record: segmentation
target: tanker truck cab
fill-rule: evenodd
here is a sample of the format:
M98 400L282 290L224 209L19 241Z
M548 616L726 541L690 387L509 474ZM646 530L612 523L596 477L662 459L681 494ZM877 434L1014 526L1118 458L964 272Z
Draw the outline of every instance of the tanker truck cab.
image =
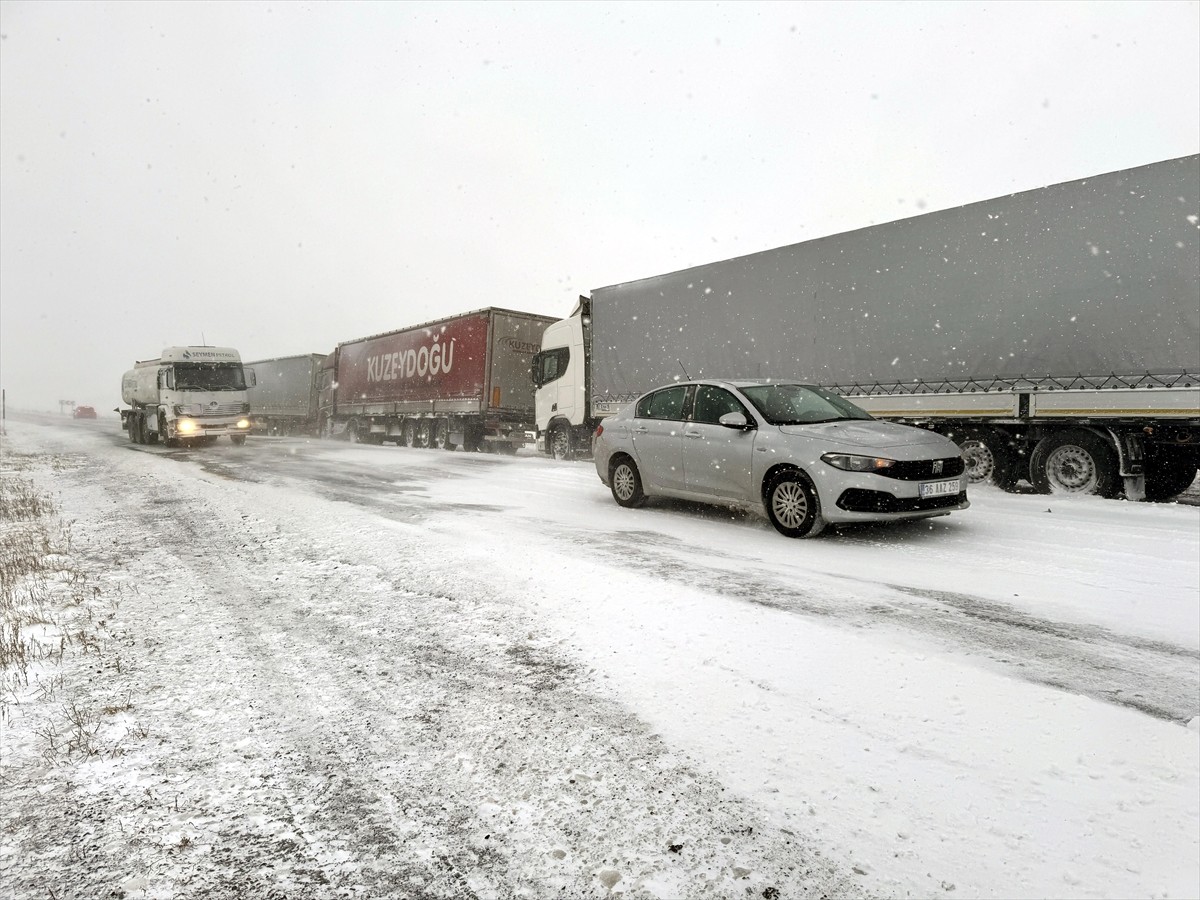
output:
M587 298L580 298L580 302L569 318L551 324L543 334L541 349L533 358L532 373L535 389L535 408L539 449L557 459L572 459L578 452L590 450L591 429L587 400L586 362L590 320Z
M158 359L139 362L122 378L122 395L131 408L124 415L132 442L139 443L157 443L160 439L170 446L213 443L219 436L228 435L234 444L243 444L250 429L247 387L254 385L254 371L243 367L237 349L215 347L167 347Z

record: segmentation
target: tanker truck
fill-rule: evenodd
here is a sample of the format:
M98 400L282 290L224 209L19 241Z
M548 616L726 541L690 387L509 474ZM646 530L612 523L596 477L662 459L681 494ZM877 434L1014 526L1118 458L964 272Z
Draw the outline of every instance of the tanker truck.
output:
M533 388L529 379L530 364L543 332L554 318L499 308L485 308L385 333L343 342L324 360L318 414L321 435L368 443L393 442L401 446L512 452L525 445L534 428Z
M801 379L835 391L879 418L920 426L950 437L962 446L971 482L1046 492L1076 492L1164 501L1184 491L1195 479L1200 457L1200 157L1194 155L1002 197L594 290L580 299L570 317L548 327L533 366L539 448L561 459L589 451L591 432L603 418L652 388L685 377Z
M153 444L163 441L169 447L212 444L219 436L228 435L235 445L244 444L250 427L247 385L254 385L254 372L243 368L238 351L228 347L179 346L164 348L159 358L137 362L122 378L122 399L130 408L120 410L122 421L132 443Z

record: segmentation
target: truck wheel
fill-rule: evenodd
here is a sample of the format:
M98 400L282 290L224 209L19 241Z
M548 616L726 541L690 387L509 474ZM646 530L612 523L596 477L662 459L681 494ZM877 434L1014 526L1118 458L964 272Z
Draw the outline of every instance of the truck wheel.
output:
M416 431L416 442L415 446L422 448L428 448L431 443L431 425L430 421L426 419L422 419L418 424Z
M357 444L361 443L361 436L359 432L359 426L356 420L352 420L346 425L345 433L347 441L352 444Z
M137 443L137 435L136 424L137 416L132 414L126 418L126 428L129 440L132 443Z
M433 429L433 447L437 449L453 449L453 444L448 445L449 423L443 419L439 419L434 422Z
M481 441L481 437L477 427L466 426L464 429L463 451L470 453L478 451Z
M611 492L614 499L621 507L634 508L642 506L646 499L643 489L641 479L635 463L628 457L619 457L612 465L609 479Z
M570 429L558 424L551 433L550 444L551 456L557 460L572 460L574 456L574 449Z
M1145 500L1152 502L1162 502L1172 499L1190 487L1197 475L1197 469L1193 461L1187 457L1176 455L1161 455L1147 460L1145 483Z
M963 452L967 478L970 484L993 484L1007 491L1011 491L1020 479L1017 455L1009 445L1007 438L1003 433L986 429L973 429L964 432L957 440Z
M1036 445L1031 458L1031 479L1036 489L1041 493L1070 494L1090 494L1111 498L1116 496L1118 489L1118 467L1114 451L1105 440L1092 432L1081 429L1071 429L1045 437Z
M159 436L166 447L171 448L177 448L180 444L179 438L172 438L168 437L168 432L166 424L165 416L159 415Z
M243 434L235 434L230 436L232 442L234 446L241 446L245 444L247 439L247 436Z
M802 475L797 470L785 470L776 474L768 484L765 497L765 504L768 517L774 527L783 535L794 538L816 537L825 528L825 522L820 513L820 503L816 492Z
M415 419L406 419L403 424L402 433L402 445L408 447L412 447L416 446L417 434L417 427Z

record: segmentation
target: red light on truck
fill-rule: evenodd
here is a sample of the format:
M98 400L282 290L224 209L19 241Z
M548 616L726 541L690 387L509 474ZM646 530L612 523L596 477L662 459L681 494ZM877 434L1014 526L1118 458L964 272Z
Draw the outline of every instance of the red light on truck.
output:
M501 389L499 386L494 386L492 393L492 399L491 403L492 407L500 407Z

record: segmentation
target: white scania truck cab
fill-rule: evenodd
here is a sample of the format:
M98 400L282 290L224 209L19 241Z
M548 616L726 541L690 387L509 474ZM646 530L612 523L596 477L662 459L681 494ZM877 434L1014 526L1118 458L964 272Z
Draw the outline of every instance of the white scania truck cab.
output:
M168 447L212 444L219 436L228 435L236 446L243 444L250 429L249 406L247 388L255 383L254 370L244 368L237 350L232 348L197 346L165 347L160 358L138 362L122 377L122 399L131 408L121 411L123 428L128 430L131 442L142 444L165 443Z

